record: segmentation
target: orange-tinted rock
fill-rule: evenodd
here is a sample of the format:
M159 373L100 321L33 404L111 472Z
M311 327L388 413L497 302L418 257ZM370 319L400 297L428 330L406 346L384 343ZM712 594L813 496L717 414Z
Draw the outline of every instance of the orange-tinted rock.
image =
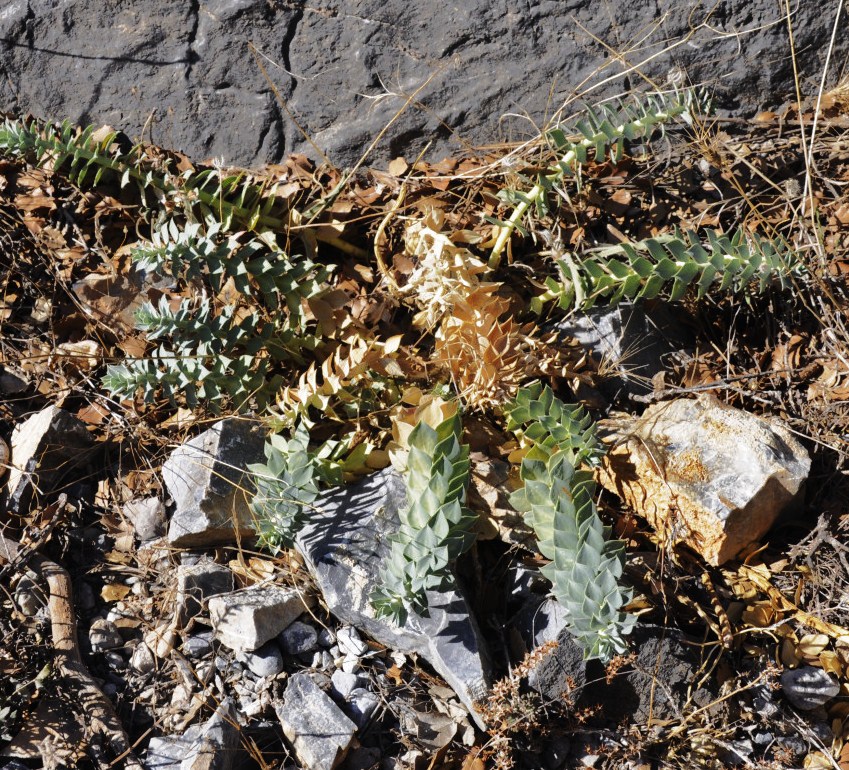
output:
M810 470L810 459L805 449L780 422L764 419L725 405L710 395L693 399L679 399L650 406L642 416L616 428L623 440L609 452L599 476L600 483L621 497L651 523L664 544L685 543L712 565L724 563L764 536L782 510L794 501Z

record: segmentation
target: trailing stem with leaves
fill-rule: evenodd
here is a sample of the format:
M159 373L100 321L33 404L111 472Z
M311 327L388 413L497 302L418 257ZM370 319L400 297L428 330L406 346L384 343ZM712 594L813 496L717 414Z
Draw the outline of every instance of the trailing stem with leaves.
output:
M706 108L706 102L694 91L690 89L681 92L654 94L632 104L621 104L617 109L606 105L589 108L584 117L577 121L574 132L581 136L575 140L560 125L546 132L545 138L551 148L558 156L557 160L537 176L528 190L503 190L498 196L515 208L506 220L486 218L496 225L495 238L489 257L489 267L494 270L499 266L502 253L507 246L512 232L517 229L526 236L527 232L521 221L532 208L540 218L549 212L549 196L569 177L579 178L581 166L587 163L591 151L596 162L602 162L608 153L613 163L618 163L624 155L626 141L648 139L654 130L677 118L687 123L692 123L694 113Z
M0 152L18 157L31 157L37 166L51 165L53 169L65 168L69 179L77 185L95 187L102 181L117 182L122 189L132 184L138 191L143 208L156 219L165 211L180 211L189 219L219 223L227 230L234 228L282 230L291 221L287 213L283 217L278 210L281 206L274 186L253 183L248 173L241 170L226 174L219 167L198 171L190 169L179 173L173 170L174 162L160 155L152 156L141 143L124 152L121 148L117 132L107 128L96 129L92 126L80 129L66 121L59 126L32 120L5 119L0 127Z
M550 388L537 384L520 389L515 400L506 406L507 426L530 445L521 465L522 487L511 495L511 504L524 515L537 536L540 553L550 560L541 573L551 581L554 596L567 612L567 627L582 647L587 658L598 658L605 661L627 649L625 637L632 629L636 619L622 610L631 601L631 591L619 585L624 565L624 542L610 539L610 529L602 523L594 503L595 485L592 474L586 467L597 462L602 453L591 418L579 406L568 406L554 396Z
M391 537L391 551L381 575L382 583L371 595L371 602L379 617L388 617L398 624L403 624L409 611L426 615L427 607L426 591L443 590L453 583L452 563L476 540L473 528L477 516L465 506L469 472L469 446L461 443L461 426L459 414L455 413L434 428L420 420L409 436L406 480L408 504L399 511L400 529Z
M729 236L708 229L702 239L695 232L682 230L637 242L627 242L590 251L580 256L566 253L555 261L560 278L547 277L545 292L531 301L531 309L539 313L547 302L555 301L561 310L587 310L601 301L612 306L623 300L649 300L664 295L673 301L680 300L689 288L695 285L698 298L703 298L711 288L740 294L756 282L757 291L762 292L775 281L784 287L792 273L802 268L797 256L781 240L769 241L741 228Z
M148 340L161 342L152 354L109 367L102 383L116 396L131 397L140 390L146 401L152 401L160 394L175 403L178 394L192 407L202 398L217 412L225 399L240 411L269 404L284 382L275 369L280 362L302 360L303 352L317 348L320 340L308 330L302 303L323 293L331 267L318 266L305 256L290 256L280 250L270 232L243 243L237 237L224 235L219 227L191 223L180 229L172 220L155 232L151 241L134 249L133 259L143 270L170 277L177 286L203 286L200 297L182 299L174 310L164 296L157 306L146 302L136 313L137 328L146 333ZM207 291L214 296L230 296L228 304L210 301Z

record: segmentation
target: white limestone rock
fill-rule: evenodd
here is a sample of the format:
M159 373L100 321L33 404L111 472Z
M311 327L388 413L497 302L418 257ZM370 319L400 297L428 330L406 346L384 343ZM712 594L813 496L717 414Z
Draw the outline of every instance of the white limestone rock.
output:
M695 550L711 565L721 565L764 536L782 510L793 503L811 469L808 453L791 432L777 420L767 420L725 405L709 394L695 399L678 399L653 405L638 419L616 425L623 442L611 450L599 475L601 484L624 499L656 529L663 544L683 542Z
M214 596L208 602L209 615L217 638L221 643L237 652L254 651L283 631L314 603L313 599L295 589L273 586L253 586L240 591Z

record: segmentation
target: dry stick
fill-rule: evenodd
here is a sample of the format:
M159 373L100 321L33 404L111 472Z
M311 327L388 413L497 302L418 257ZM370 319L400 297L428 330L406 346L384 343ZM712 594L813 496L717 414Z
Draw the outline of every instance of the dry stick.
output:
M827 50L826 57L823 67L823 71L816 102L811 130L810 143L808 152L807 167L810 168L813 164L813 151L819 113L827 75L831 57L834 47L839 23L843 8L843 0L838 0L838 5L829 46ZM802 197L803 201L807 197L810 177L806 175L804 191Z
M812 220L816 228L812 185L810 185L811 173L810 160L802 110L802 97L797 64L794 38L789 0L784 0L792 66L794 75L794 82L799 114L799 125L802 148L806 171L805 188L810 197L811 212Z
M79 651L76 622L72 598L72 584L68 572L54 562L39 554L35 554L29 559L31 567L45 577L49 590L49 611L54 652L53 664L80 707L80 712L88 718L90 731L103 735L117 755L123 758L126 768L133 770L145 770L136 757L122 724L115 713L111 702L102 692L83 662ZM0 564L17 560L25 550L21 544L0 534Z

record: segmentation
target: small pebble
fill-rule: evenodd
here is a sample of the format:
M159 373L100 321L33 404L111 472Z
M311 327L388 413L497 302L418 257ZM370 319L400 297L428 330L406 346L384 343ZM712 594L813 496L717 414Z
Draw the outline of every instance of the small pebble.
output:
M767 684L760 684L753 687L751 691L752 695L753 707L759 716L763 718L769 718L775 715L779 711L779 707L775 700L775 693Z
M183 642L182 649L187 656L193 658L202 658L209 654L212 650L212 633L206 633L189 637Z
M349 654L342 659L340 668L346 673L353 674L360 668L360 660L358 656Z
M310 653L317 648L318 640L318 635L314 627L300 621L295 621L280 633L279 638L285 652L290 655L302 655Z
M122 655L115 651L108 651L103 654L103 658L109 667L114 670L122 670L126 668L126 663Z
M123 640L119 632L114 623L107 619L96 619L91 625L89 632L89 639L92 652L98 653L117 648L123 646Z
M141 674L146 674L151 672L155 669L156 663L155 658L149 647L144 642L140 642L135 648L130 660L130 666L136 671Z
M335 668L333 659L325 649L314 653L310 662L309 667L317 670L330 672Z
M765 747L771 744L775 739L774 735L771 732L765 731L753 733L752 740L755 745L761 747Z
M823 722L816 722L811 725L812 731L823 744L830 746L834 739L834 734L830 726Z
M171 703L172 707L181 708L189 705L192 695L192 690L184 683L178 683L175 687L172 693Z
M346 712L353 722L361 729L365 728L380 703L380 699L377 695L366 689L362 688L356 688L352 690L346 703Z
M327 628L322 628L318 635L317 641L320 646L327 649L332 647L335 643L335 637L331 630Z
M340 650L343 654L361 657L368 652L368 646L362 639L356 629L352 627L343 627L338 630L337 635L337 641Z
M284 659L278 645L273 640L263 645L255 651L242 653L238 656L238 660L243 663L257 676L263 678L276 676L284 670Z
M331 677L331 685L336 694L343 700L347 700L351 693L354 689L364 687L367 680L363 677L358 676L352 673L348 673L341 670L335 670Z

